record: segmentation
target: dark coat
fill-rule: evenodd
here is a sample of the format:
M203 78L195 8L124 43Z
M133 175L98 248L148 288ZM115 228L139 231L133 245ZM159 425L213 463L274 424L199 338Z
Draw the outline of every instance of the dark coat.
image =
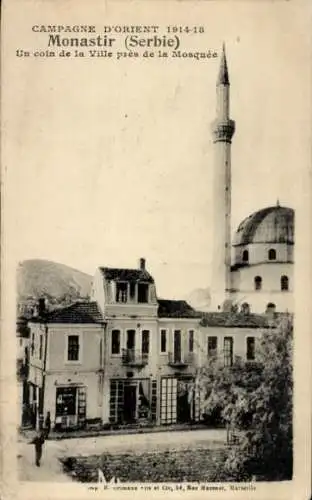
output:
M43 434L41 434L37 436L31 441L31 444L34 444L35 446L36 451L41 451L44 443L45 439Z

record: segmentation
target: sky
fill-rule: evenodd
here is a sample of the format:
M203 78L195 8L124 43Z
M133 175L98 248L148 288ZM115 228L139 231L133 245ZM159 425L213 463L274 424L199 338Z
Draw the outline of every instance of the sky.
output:
M184 298L192 289L209 287L213 241L212 220L213 196L211 184L214 165L210 126L215 117L217 76L220 58L202 60L170 58L108 60L104 58L19 58L11 56L3 68L7 85L4 90L5 110L5 197L7 248L12 264L25 259L41 258L63 263L93 275L97 266L135 267L140 257L146 257L148 270L154 275L159 296L170 298ZM80 4L82 9L67 8L39 8L30 15L20 8L15 12L16 31L5 48L6 54L13 54L16 48L46 48L47 35L30 31L33 24L96 24L99 33L103 25L124 24L184 24L204 26L205 34L181 35L181 50L194 51L220 50L225 41L231 84L231 117L237 124L232 146L232 233L242 219L254 211L276 203L297 208L302 188L300 172L307 166L307 107L308 83L303 76L309 55L301 17L297 17L289 2L281 3L278 9L273 2L237 4L234 12L227 2L198 4L190 11L186 4L180 3L180 12L168 9L166 13L153 2L154 9L133 10L124 5L122 11L112 4L93 2L94 10Z

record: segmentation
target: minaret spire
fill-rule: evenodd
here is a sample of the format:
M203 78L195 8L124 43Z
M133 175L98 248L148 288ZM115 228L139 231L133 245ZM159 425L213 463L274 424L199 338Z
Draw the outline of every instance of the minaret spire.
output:
M225 47L225 43L223 41L222 48L221 60L220 64L219 73L217 81L217 85L229 85L229 77L227 64Z
M216 118L212 125L212 129L214 149L213 214L213 260L212 264L211 303L212 309L219 310L223 308L225 301L231 297L232 293L231 270L231 143L235 130L235 122L230 119L230 91L229 76L224 44L223 44L217 81L216 96L217 105L216 108Z

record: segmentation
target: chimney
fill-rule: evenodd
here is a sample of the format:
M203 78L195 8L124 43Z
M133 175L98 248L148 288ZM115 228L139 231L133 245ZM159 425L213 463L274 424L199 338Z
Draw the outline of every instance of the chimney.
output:
M146 262L145 258L140 258L139 261L139 269L144 271L146 267Z

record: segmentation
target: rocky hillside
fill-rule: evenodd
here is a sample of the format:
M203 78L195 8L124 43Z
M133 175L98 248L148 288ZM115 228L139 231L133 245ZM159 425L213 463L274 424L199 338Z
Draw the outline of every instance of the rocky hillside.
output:
M46 260L34 259L36 260L26 260L20 263L17 270L17 292L19 304L28 303L35 301L40 297L44 297L52 304L69 303L80 298L85 298L89 296L90 292L92 277L87 274L62 264Z
M18 307L21 315L28 307L32 308L38 301L39 297L45 297L50 306L66 305L80 299L85 299L90 296L92 276L62 264L46 260L36 259L26 260L20 263L17 270L17 285ZM210 292L209 288L203 289L199 288L192 291L185 299L194 309L202 311L208 311L210 303Z

